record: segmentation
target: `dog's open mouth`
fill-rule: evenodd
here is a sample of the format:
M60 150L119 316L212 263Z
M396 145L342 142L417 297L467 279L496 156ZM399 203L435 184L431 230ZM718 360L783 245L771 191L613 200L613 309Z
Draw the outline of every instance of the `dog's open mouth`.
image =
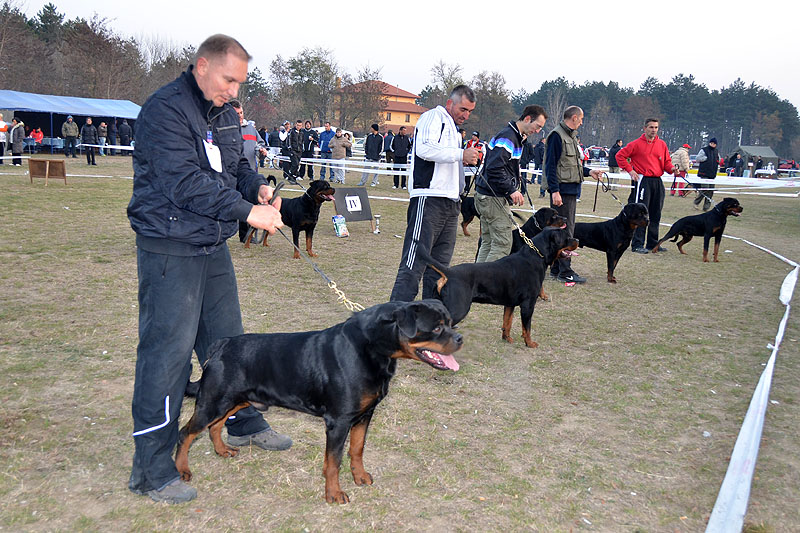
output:
M452 355L443 354L422 348L417 348L415 351L420 360L439 370L450 370L455 371L459 370L459 364Z
M736 217L740 216L740 212L736 211L731 211L730 213L731 215Z

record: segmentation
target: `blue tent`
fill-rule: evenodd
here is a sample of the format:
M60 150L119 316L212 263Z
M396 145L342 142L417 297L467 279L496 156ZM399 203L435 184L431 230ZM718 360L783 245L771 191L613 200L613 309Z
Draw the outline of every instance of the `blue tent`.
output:
M128 100L116 100L35 94L8 90L0 90L0 109L68 115L99 117L109 117L129 119L135 119L142 107Z
M73 115L77 123L82 124L80 117L92 117L97 125L101 120L109 123L109 136L116 132L118 119L128 119L132 127L140 111L140 106L128 100L117 100L36 94L9 90L0 90L0 110L14 111L14 115L20 117L28 127L41 127L46 135L42 147L51 151L63 148L63 142L60 138L62 124L68 115ZM108 144L116 144L110 138Z

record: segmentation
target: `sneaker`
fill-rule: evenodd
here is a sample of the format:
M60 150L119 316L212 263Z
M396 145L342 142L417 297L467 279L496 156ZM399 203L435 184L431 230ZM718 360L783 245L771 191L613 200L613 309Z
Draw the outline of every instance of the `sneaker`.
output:
M197 497L197 490L184 482L179 478L168 484L160 490L151 490L146 493L153 501L160 502L165 502L171 504L177 504L189 502Z
M232 446L243 446L254 445L266 450L275 451L280 451L288 449L292 446L292 441L289 436L278 433L271 428L254 434L242 436L234 436L228 435L228 444Z
M631 250L635 253L643 254L647 254L649 253L648 250L643 247L635 247Z
M581 276L573 272L572 274L566 275L561 274L557 277L557 281L564 283L575 283L582 284L586 282L587 280Z
M376 183L371 183L371 186L374 187L378 184Z
M397 186L392 186L392 189L397 189Z

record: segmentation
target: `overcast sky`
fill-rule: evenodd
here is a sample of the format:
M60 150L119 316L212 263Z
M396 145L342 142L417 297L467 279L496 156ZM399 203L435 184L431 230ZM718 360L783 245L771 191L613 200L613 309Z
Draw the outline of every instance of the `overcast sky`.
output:
M353 75L363 64L382 69L382 80L418 94L431 80L430 68L441 59L447 64L460 64L467 81L482 70L501 72L510 91L537 91L542 82L562 76L578 85L588 81L616 81L622 86L637 89L649 75L667 84L677 74L691 75L710 90L720 90L738 79L772 89L800 109L800 41L797 30L800 19L800 3L794 0L645 2L640 0L513 2L460 2L434 0L425 2L278 0L263 2L216 2L173 0L102 1L98 0L51 0L67 18L101 16L121 35L197 45L214 32L235 36L254 57L250 68L258 67L267 78L271 61L278 53L287 59L306 47L322 46L331 50L339 66ZM35 16L47 0L16 0L29 17ZM559 40L571 42L566 55ZM559 48L554 54L547 53L550 48Z

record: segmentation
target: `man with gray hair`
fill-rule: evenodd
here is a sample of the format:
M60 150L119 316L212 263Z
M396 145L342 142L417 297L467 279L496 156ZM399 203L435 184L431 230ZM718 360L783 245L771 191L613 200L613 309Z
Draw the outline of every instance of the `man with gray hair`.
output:
M128 489L137 494L145 494L158 502L181 503L195 499L197 491L182 481L171 454L178 440L180 408L191 373L193 350L202 367L215 340L244 333L234 268L226 240L235 234L240 220L272 234L282 225L279 197L272 206L273 191L262 176L252 169L243 153L239 116L228 102L236 97L240 84L246 80L250 56L238 41L225 35L213 35L200 45L194 62L179 78L151 94L141 109L135 135L133 194L126 212L136 236L139 289L139 338L132 406L135 451ZM250 406L226 421L229 445L252 445L277 451L291 446L291 439L272 430L259 412Z
M462 148L462 140L458 129L469 117L476 105L476 99L473 91L465 85L458 85L452 91L444 107L439 106L423 113L417 123L413 142L409 189L410 200L407 215L407 223L401 259L390 301L414 301L419 290L419 281L424 277L422 298L433 298L438 275L423 261L417 259L417 246L424 247L431 257L443 264L449 265L455 245L460 207L460 195L464 188L465 179L463 165L476 165L479 151L475 148Z

